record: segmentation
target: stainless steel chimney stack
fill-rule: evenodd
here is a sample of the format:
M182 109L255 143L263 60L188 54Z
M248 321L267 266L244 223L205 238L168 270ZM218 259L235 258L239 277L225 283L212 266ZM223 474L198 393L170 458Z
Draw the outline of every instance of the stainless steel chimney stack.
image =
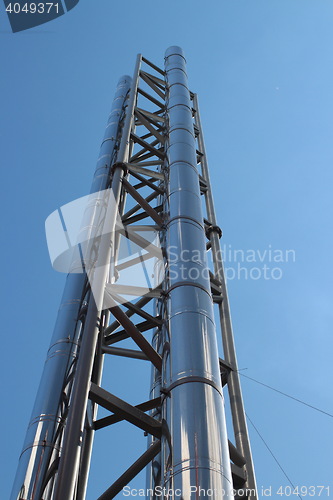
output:
M181 48L174 46L166 50L164 70L139 54L133 76L120 79L96 169L82 229L92 267L83 266L80 259L74 260L66 285L45 367L14 484L11 500L85 500L95 433L105 429L104 439L109 467L105 483L96 485L100 500L109 500L123 493L130 497L132 484L141 491L132 495L157 500L237 499L257 500L256 482L237 365L237 361L219 241L221 231L216 221L197 98L188 88L185 59ZM122 474L113 472L118 461L118 451L113 444L119 441L117 424L123 421L138 428L148 436L148 445L131 465L123 464ZM124 400L120 397L117 377L107 380L105 366L114 361L114 356L125 357L129 363L151 363L152 380L149 400L149 382L145 385L134 369L125 368L132 387ZM223 393L228 389L233 435L228 438ZM148 476L147 486L131 482L145 468ZM144 286L134 281L138 265L148 282ZM122 246L136 248L137 254L122 256ZM218 352L217 331L222 335L223 352ZM125 435L118 446L131 447ZM102 416L97 410L101 407L108 412ZM102 221L96 214L104 214Z
M194 499L201 491L205 498L219 499L232 498L232 482L217 343L209 274L206 255L206 240L201 201L196 148L191 103L187 80L186 65L182 49L178 47L170 47L166 53L165 65L167 89L167 100L168 142L166 151L169 171L168 190L169 216L167 222L167 241L169 277L168 287L166 343L163 379L163 391L167 396L164 401L163 414L168 431L162 439L164 488L169 489L187 491L192 488Z

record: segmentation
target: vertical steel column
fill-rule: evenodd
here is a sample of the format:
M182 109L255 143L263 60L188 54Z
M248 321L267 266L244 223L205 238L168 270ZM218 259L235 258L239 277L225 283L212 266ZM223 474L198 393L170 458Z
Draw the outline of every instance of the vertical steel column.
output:
M234 341L228 296L222 260L218 229L210 181L209 171L202 130L197 96L194 94L194 107L196 111L195 122L199 130L198 143L200 152L203 153L201 161L202 172L208 188L205 193L207 212L207 217L213 229L210 233L210 238L215 276L219 279L221 285L223 300L218 304L219 310L224 356L225 361L233 368L228 377L228 387L234 431L237 449L243 456L246 462L245 468L247 477L246 484L246 489L257 492L257 488L251 449L246 420L245 410L239 377L237 359ZM257 500L257 494L252 494L248 500Z
M226 426L212 301L208 268L206 260L205 239L197 163L190 94L188 88L185 61L182 51L179 47L170 47L166 53L166 61L168 136L167 154L169 165L169 219L167 223L167 244L169 275L169 282L167 306L168 310L168 330L165 342L163 364L163 391L166 395L163 405L164 433L162 440L162 483L164 488L182 492L185 499L203 497L221 500L233 498L232 485Z
M87 288L87 275L71 273L67 277L65 287L45 365L28 429L12 491L11 500L24 499L40 499L47 484L48 473L51 469L52 463L56 466L61 449L61 441L63 429L66 423L68 407L64 394L66 391L66 398L70 397L71 378L76 368L78 352L84 323L84 313L80 310L87 305L84 301ZM110 165L113 160L120 121L131 78L123 77L119 81L105 133L91 188L91 193L106 189L110 175ZM77 264L73 263L73 273Z
M146 480L147 488L151 492L149 498L151 500L156 500L160 497L157 493L156 487L161 487L161 453L158 453L154 458L147 470ZM150 400L161 396L162 381L161 372L152 365L151 379ZM165 332L162 334L161 330L165 330L165 323L160 328L156 328L153 334L152 341L152 345L157 352L163 357L163 337L165 337ZM165 314L165 293L167 289L167 284L164 278L162 282L163 293L163 297L155 300L154 303L155 313L163 319ZM160 282L159 278L162 264L164 267L164 262L161 261L156 264L154 272L155 279L159 284ZM164 190L164 194L159 196L159 201L163 206L163 212L167 213L167 201ZM160 407L150 412L150 415L161 420L161 409ZM167 246L165 242L165 231L161 231L161 240L162 248ZM148 442L148 447L157 439L150 435ZM161 170L166 173L168 169L165 161ZM165 184L166 180L164 178L163 185L165 191Z

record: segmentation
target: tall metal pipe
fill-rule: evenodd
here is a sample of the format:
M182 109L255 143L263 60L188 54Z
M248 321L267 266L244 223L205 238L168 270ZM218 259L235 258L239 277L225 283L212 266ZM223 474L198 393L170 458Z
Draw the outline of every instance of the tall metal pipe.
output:
M185 58L180 47L170 47L166 52L165 65L167 88L167 102L168 136L167 155L169 167L169 190L168 194L169 216L167 224L167 245L169 276L167 307L167 328L164 341L163 376L163 391L165 395L162 411L165 432L162 439L162 486L171 492L172 499L180 490L186 499L203 497L221 500L233 498L232 483L224 407L219 366L218 352L208 268L206 260L205 239L199 184L191 102L187 81Z
M257 488L249 436L247 427L245 410L239 377L237 359L231 319L229 302L224 271L223 262L221 258L221 251L216 217L210 181L209 170L203 137L199 111L198 98L194 94L194 106L196 111L195 118L195 122L199 130L198 144L200 150L203 154L201 161L202 171L208 188L205 193L207 212L207 217L213 228L216 228L210 234L210 239L213 256L213 262L215 275L219 280L222 290L223 301L219 305L220 318L224 355L224 359L232 368L228 378L228 389L230 401L236 445L238 450L244 458L246 463L246 488L250 492L249 500L257 500Z
M11 500L25 499L34 500L40 500L48 479L48 471L52 471L52 462L56 467L61 453L63 429L66 422L68 411L68 400L71 395L72 375L76 370L77 359L84 323L86 300L85 291L87 283L87 275L70 273L67 277L64 291L59 310L54 331L37 395L36 401L33 409L11 494ZM110 166L113 161L120 122L126 97L131 83L130 77L123 77L119 81L105 133L91 188L91 194L107 188L110 175ZM90 230L85 227L84 231ZM74 269L77 264L73 263Z

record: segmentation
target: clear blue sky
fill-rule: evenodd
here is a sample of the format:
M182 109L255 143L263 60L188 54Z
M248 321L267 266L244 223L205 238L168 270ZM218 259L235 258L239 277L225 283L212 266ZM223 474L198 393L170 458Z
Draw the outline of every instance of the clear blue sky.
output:
M279 265L284 273L280 280L230 279L229 292L240 368L248 368L243 373L332 413L332 326L333 322L332 251L333 242L332 221L333 148L332 133L333 99L333 3L329 0L171 0L163 3L150 0L119 2L111 0L83 0L67 15L30 31L12 34L1 3L0 37L1 77L0 83L1 115L2 263L2 330L1 369L2 382L1 498L8 498L54 324L65 276L53 271L49 262L43 226L48 215L63 204L87 194L116 83L122 74L132 74L138 51L158 65L163 65L164 50L170 45L182 45L187 57L190 87L198 93L219 223L223 230L223 245L245 250L294 249L297 260ZM333 419L281 396L244 378L243 389L247 412L296 486L330 485L333 498L332 467ZM272 499L279 499L274 490L289 484L250 425L258 485L273 488ZM114 468L108 456L119 446L120 427L108 446L104 436L95 440L105 463L93 466L95 479L89 488L88 500L93 500L112 482ZM146 447L141 431L128 431L116 465L121 472ZM119 362L110 372L111 379L124 374L118 395L122 396L132 380ZM135 389L129 398L135 404L146 398L150 384L147 379L147 390L138 396ZM144 488L144 477L134 483Z

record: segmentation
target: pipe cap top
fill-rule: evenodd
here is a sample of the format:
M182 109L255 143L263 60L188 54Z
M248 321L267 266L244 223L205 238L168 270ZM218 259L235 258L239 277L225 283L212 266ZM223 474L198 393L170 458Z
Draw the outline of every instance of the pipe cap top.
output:
M119 85L123 83L127 83L131 84L132 80L132 77L128 75L123 75L120 79L119 77L118 85Z
M172 55L177 55L182 57L185 59L184 53L181 47L177 46L171 46L166 50L165 54L165 58L166 58Z

